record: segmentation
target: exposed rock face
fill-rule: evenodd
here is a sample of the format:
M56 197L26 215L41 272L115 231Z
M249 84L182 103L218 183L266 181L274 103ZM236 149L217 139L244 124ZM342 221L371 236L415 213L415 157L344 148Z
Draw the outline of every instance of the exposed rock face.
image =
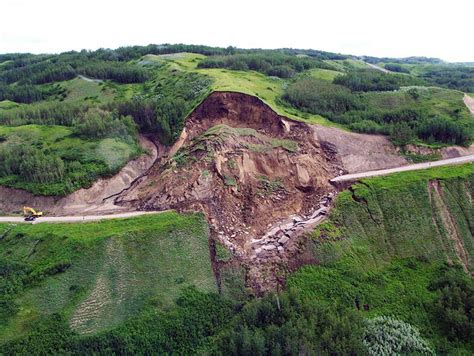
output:
M186 122L183 139L179 141L179 148L174 147L169 157L154 168L144 180L117 200L119 204L138 206L142 209L154 209L201 210L206 213L212 232L244 262L265 257L265 261L286 259L293 243L290 237L296 231L288 231L284 239L281 235L261 247L259 253L255 253L255 246L251 241L268 235L269 227L287 220L289 216L298 216L297 220L301 223L299 233L303 232L305 224L300 222L310 217L319 206L321 199L333 189L329 182L342 168L332 154L320 145L310 125L281 117L257 98L243 94L218 92L211 95L193 112Z

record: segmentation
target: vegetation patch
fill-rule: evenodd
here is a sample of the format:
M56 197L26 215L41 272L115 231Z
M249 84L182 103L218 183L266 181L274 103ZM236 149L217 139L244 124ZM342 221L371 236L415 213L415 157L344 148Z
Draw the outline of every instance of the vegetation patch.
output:
M125 125L121 137L99 137L92 139L77 135L86 128L70 128L62 126L48 126L26 125L15 127L0 127L0 134L4 141L0 145L0 184L15 188L25 189L35 194L44 195L65 195L83 187L88 187L98 178L117 172L123 165L140 152L138 144L135 140L136 133L131 125L129 130ZM94 134L98 134L99 130L91 127L86 130L94 130ZM121 122L116 120L117 126ZM107 134L114 133L110 130Z
M474 345L465 342L467 334L458 335L454 340L451 330L455 326L443 324L439 315L442 301L456 300L461 315L456 316L456 327L460 327L472 319L469 312L464 313L467 300L457 296L469 294L473 284L461 267L461 261L454 247L455 243L441 224L433 224L441 213L439 204L435 204L430 182L435 180L441 182L442 198L450 213L460 237L460 242L471 257L474 253L474 245L470 197L473 193L474 181L473 165L441 168L364 180L349 191L340 193L328 221L319 227L308 239L308 245L315 259L320 262L320 266L305 266L291 276L288 282L289 290L300 293L321 303L338 303L345 308L356 310L368 318L393 316L419 329L421 334L439 353L468 352L473 349ZM441 292L445 285L454 287L443 296Z
M81 333L91 333L118 325L150 305L158 310L171 305L182 290L192 286L204 292L216 291L216 285L209 257L207 227L202 215L182 215L175 213L162 214L129 219L77 224L1 225L2 239L0 243L0 258L3 274L1 315L5 321L0 328L0 339L11 339L29 331L31 323L49 318L54 314L59 315L67 321L72 329Z

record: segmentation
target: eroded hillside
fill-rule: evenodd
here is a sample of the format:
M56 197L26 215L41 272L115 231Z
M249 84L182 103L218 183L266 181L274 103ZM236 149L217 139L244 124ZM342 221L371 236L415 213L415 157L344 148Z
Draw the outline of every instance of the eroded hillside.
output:
M230 92L216 92L209 96L189 117L180 138L171 149L166 158L154 166L150 173L129 190L117 198L116 203L145 210L157 210L176 209L180 211L205 211L213 237L229 248L239 260L247 266L249 282L258 291L274 287L276 282L275 266L287 268L287 262L298 251L298 238L322 221L337 190L328 182L331 178L344 172L365 168L385 168L407 163L397 153L394 147L384 137L350 134L339 130L331 131L280 116L256 97ZM351 150L354 160L342 161L346 150ZM367 152L372 153L366 159Z

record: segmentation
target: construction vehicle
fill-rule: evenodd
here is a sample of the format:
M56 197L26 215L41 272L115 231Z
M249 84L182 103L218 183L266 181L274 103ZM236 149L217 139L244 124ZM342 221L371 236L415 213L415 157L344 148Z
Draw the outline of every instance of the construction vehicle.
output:
M25 221L33 221L37 218L43 216L43 212L39 211L37 211L34 209L30 207L23 207L23 214L25 218Z

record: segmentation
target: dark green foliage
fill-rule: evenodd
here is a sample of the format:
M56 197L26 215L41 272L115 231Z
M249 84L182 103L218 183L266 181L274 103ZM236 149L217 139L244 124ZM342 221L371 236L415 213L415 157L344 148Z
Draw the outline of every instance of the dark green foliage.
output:
M384 68L388 70L393 72L404 73L409 73L409 70L401 65L402 64L391 63L389 63L384 65Z
M18 126L28 124L53 125L58 125L71 126L77 117L84 114L90 107L90 104L76 104L56 102L44 102L31 105L23 106L7 110L0 110L0 125Z
M342 86L332 84L325 81L309 77L306 77L291 84L287 89L283 98L296 107L313 113L326 115L330 113L335 114L340 114L352 110L362 108L362 106L357 102L357 98L347 89Z
M286 89L283 99L300 110L322 115L337 123L346 125L357 132L389 134L396 144L404 145L418 138L426 142L467 145L471 142L474 126L462 102L462 94L455 98L446 98L438 108L432 104L434 100L440 100L439 93L435 90L412 88L403 91L393 92L378 92L362 93L352 92L343 86L309 77L300 77ZM359 71L357 75L363 75L364 71ZM394 74L382 74L389 77Z
M53 154L46 155L41 151L25 145L20 145L13 144L4 146L0 151L0 176L8 176L17 175L28 181L36 183L52 183L60 181L64 177L65 171L65 164L61 158Z
M110 112L98 109L89 109L84 115L75 120L73 127L74 133L79 136L83 136L85 138L96 138L98 139L108 137L118 137L124 139L132 138L136 136L136 127L131 116L122 116L118 117Z
M0 259L0 324L4 323L17 312L17 305L14 303L13 298L15 294L22 290L27 278L29 271L28 267L24 264L6 259Z
M296 72L301 72L308 69L315 68L333 69L332 66L318 59L307 56L299 57L294 55L286 54L280 51L257 51L256 53L248 54L238 54L226 56L221 56L209 57L201 61L198 66L200 68L228 68L234 70L253 70L271 76L277 76L283 78L289 78L294 76Z
M434 67L423 73L421 77L431 84L454 89L460 90L466 92L474 92L474 67L456 66L452 66L444 66Z
M107 80L111 80L115 82L124 84L127 83L142 83L151 78L147 70L136 66L137 65L130 65L111 61L107 62L103 62L87 62L77 68L77 73L93 78Z
M233 309L231 303L214 294L205 294L192 289L184 290L182 295L176 302L176 306L167 312L159 312L150 310L131 320L124 325L116 329L97 336L78 338L73 343L73 350L79 354L101 352L124 354L145 354L149 353L162 354L194 354L205 341L208 336L217 334L232 316Z
M280 355L313 354L362 354L365 350L362 344L362 336L363 322L359 315L351 311L333 305L329 308L308 299L304 299L295 294L282 293L278 295L269 295L261 299L247 303L242 310L233 321L231 326L219 336L218 341L219 354L230 355Z
M433 304L435 318L443 333L451 340L472 343L474 342L474 284L473 280L457 271L446 269L440 277L430 285L430 289L438 292L439 296Z
M4 85L0 83L0 101L4 100L8 100L13 101L19 103L30 103L42 100L46 98L45 93L36 86L30 85L18 85L14 87Z
M353 91L359 92L360 91L364 92L371 91L391 91L396 90L403 86L418 85L423 83L421 80L410 76L394 74L384 73L380 71L372 69L358 69L343 75L336 77L334 81L335 84L343 85Z
M402 121L391 126L390 131L390 138L395 144L400 145L406 145L410 143L414 140L415 136L415 134L411 127L406 122Z
M111 109L117 108L120 115L131 115L141 131L159 133L161 142L166 144L170 144L179 137L183 127L185 118L189 113L209 92L212 81L207 76L196 73L176 72L171 74L166 71L159 73L156 82L147 94L136 96L130 100L121 102L110 106Z
M418 127L417 132L418 136L429 143L438 142L461 145L468 145L471 139L467 131L464 127L458 125L454 122L436 117L425 121Z

